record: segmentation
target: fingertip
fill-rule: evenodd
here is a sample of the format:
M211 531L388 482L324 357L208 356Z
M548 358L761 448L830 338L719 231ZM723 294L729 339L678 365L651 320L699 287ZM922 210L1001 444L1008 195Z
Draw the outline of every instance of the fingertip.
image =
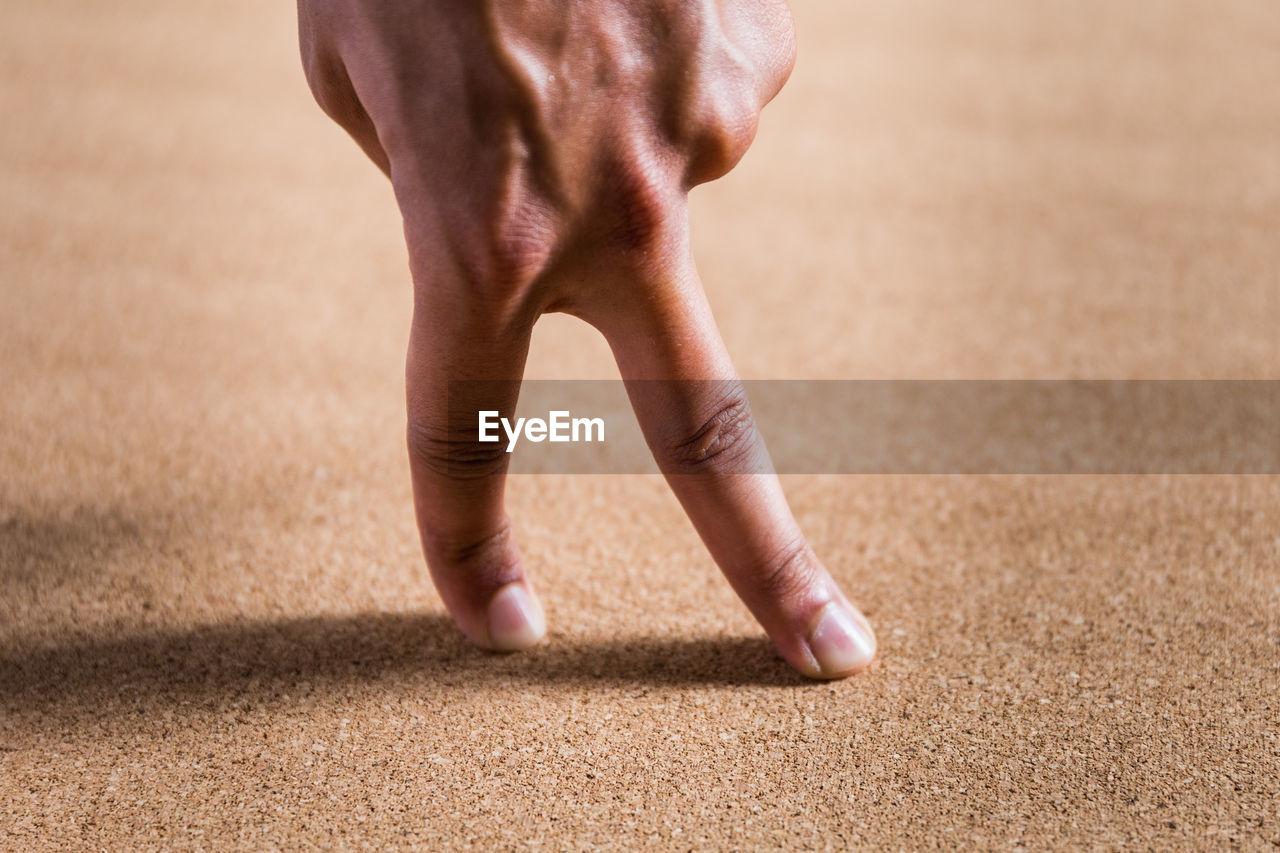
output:
M492 650L509 652L525 650L538 644L546 633L545 615L539 602L522 581L515 581L498 590L490 601L487 610L488 645Z
M840 601L831 601L823 607L815 618L807 640L814 663L802 673L812 678L835 679L846 677L867 668L875 658L877 643L874 633L865 619Z

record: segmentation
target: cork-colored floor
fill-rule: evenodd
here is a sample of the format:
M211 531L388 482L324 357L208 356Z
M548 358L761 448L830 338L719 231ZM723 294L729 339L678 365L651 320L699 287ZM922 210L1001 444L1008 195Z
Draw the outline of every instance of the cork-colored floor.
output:
M788 477L785 485L812 543L878 626L882 658L872 672L837 684L808 683L789 673L729 591L661 482L649 477L515 477L510 506L551 622L549 642L531 654L495 657L469 648L446 619L417 553L402 440L402 361L411 298L395 205L381 176L312 103L301 78L289 4L12 0L0 28L0 615L0 845L6 849L457 848L891 848L1266 848L1280 839L1280 477ZM1280 378L1280 7L1268 2L802 2L796 3L801 62L738 173L695 193L695 240L712 301L740 371L752 378ZM549 318L536 335L531 376L614 376L599 337L568 318Z

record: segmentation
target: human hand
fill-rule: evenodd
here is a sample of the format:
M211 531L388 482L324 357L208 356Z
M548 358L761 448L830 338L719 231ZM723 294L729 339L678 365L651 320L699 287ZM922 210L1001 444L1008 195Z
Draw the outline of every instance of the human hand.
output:
M748 150L762 108L784 84L794 60L793 28L785 0L397 0L299 0L300 37L306 77L320 105L390 178L403 218L415 295L407 365L408 440L417 517L426 558L438 591L461 630L475 643L495 650L532 647L545 633L545 620L504 511L505 447L476 441L476 411L513 411L534 323L543 312L568 312L599 328L612 349L649 446L689 517L725 575L791 665L810 677L841 677L868 666L875 653L874 635L806 543L773 474L739 474L743 458L768 458L698 279L689 245L688 189L726 174ZM510 380L497 401L465 380Z

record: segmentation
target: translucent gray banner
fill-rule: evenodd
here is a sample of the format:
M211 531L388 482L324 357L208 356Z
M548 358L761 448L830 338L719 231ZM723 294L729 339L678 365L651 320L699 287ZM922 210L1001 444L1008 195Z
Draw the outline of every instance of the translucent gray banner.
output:
M766 380L737 382L525 381L513 412L509 407L517 382L453 382L449 389L450 449L465 468L479 458L509 460L511 473L658 473L655 451L666 473L688 475L752 474L774 470L783 474L1280 474L1280 380L937 380L838 381ZM639 428L629 397L654 411L653 451Z

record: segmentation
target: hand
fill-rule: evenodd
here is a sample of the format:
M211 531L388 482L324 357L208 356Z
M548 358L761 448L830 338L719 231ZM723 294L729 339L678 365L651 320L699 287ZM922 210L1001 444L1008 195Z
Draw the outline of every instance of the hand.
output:
M321 106L390 178L402 213L416 296L407 363L408 439L416 509L423 547L436 586L459 627L475 644L514 651L537 643L546 625L504 510L505 448L476 442L477 410L513 411L533 325L543 312L568 312L599 328L612 349L648 443L669 482L716 561L788 662L810 677L842 677L868 665L876 652L873 634L809 547L790 511L775 475L734 473L744 458L766 454L699 281L689 247L688 189L729 172L752 141L761 109L782 87L795 59L792 20L783 0L396 0L299 0L300 37L307 79ZM459 380L513 380L496 401ZM652 379L726 382L643 382Z

